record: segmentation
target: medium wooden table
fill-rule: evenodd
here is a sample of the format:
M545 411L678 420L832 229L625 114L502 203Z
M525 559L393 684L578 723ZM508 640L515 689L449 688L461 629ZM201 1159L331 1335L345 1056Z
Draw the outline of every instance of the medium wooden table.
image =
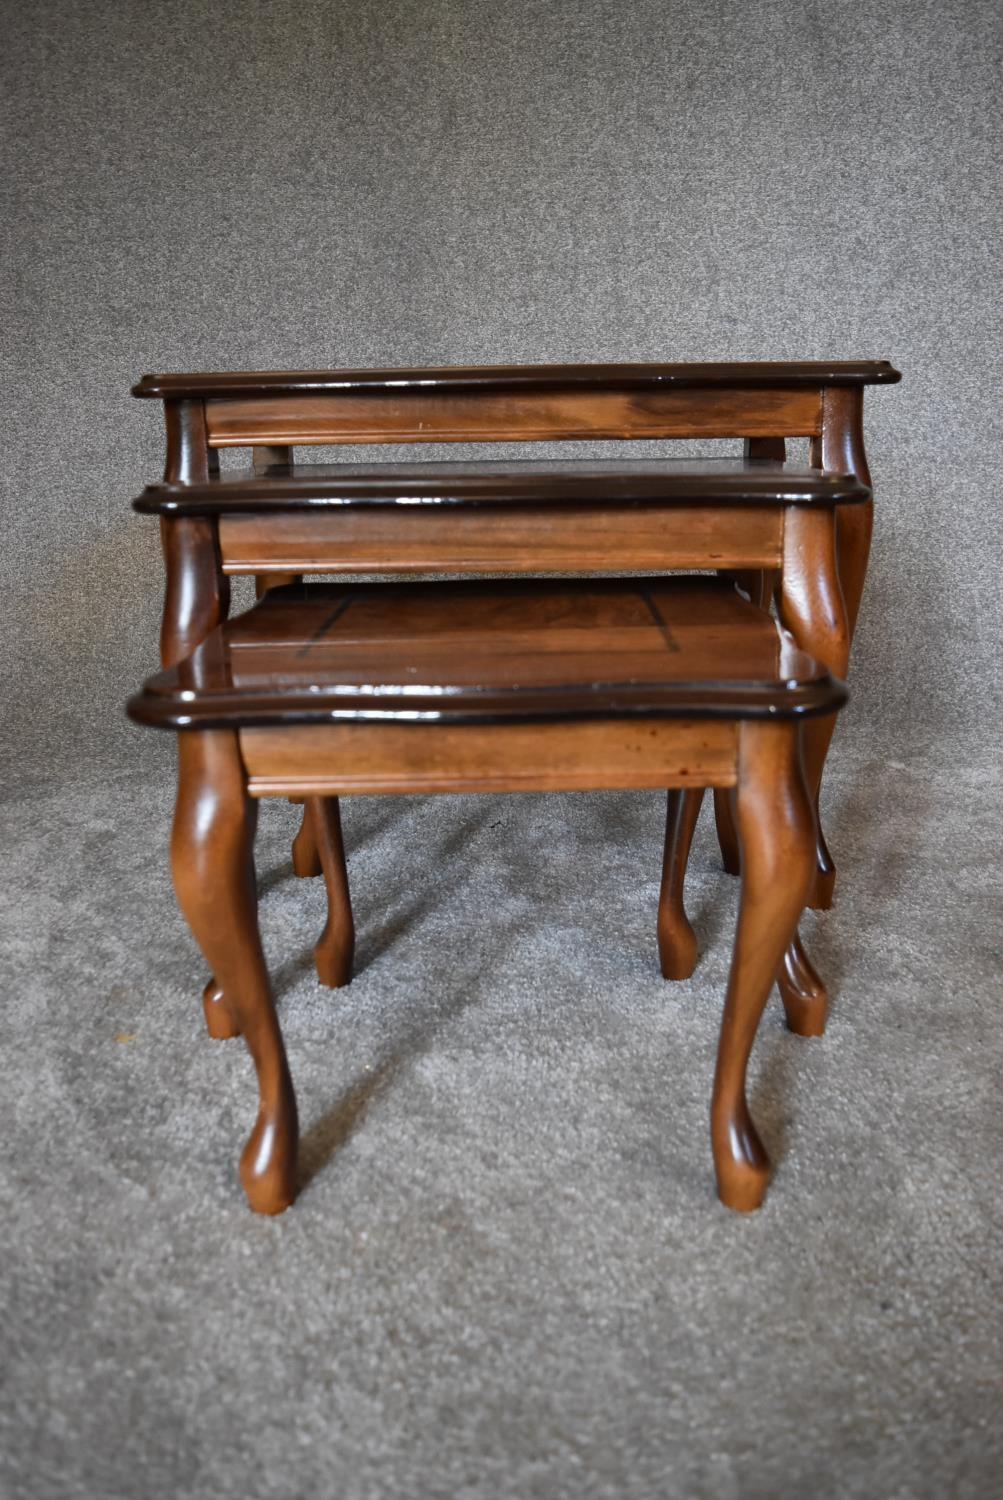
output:
M601 365L145 376L133 393L164 402L168 443L164 481L147 489L135 505L161 519L167 574L161 657L167 666L188 654L227 614L230 575L255 574L262 589L306 574L548 572L693 569L730 572L760 601L778 587L780 616L803 647L840 676L845 671L866 570L873 510L862 432L863 387L901 378L886 361L722 364ZM746 441L741 459L439 464L296 465L294 446L311 445L738 437ZM699 804L699 794L669 800L667 836L683 866ZM816 802L833 719L813 725L805 737L806 772ZM313 828L324 844L329 865L341 858L336 804L315 804ZM812 905L830 905L835 869L819 828ZM737 846L726 797L714 797L725 867L737 871ZM784 461L786 438L809 437L811 467L795 468ZM220 471L219 451L249 447L252 467ZM796 950L787 957L792 982L814 983ZM301 834L298 869L317 868Z
M742 892L711 1107L712 1146L720 1196L733 1209L754 1209L765 1192L770 1165L748 1110L744 1078L758 1023L806 899L814 864L814 818L799 747L802 725L833 714L846 695L827 669L807 656L777 624L725 582L654 578L641 580L535 581L290 586L268 593L250 613L215 628L191 655L150 681L128 706L135 720L179 731L181 776L171 852L179 903L218 981L208 1018L216 1036L244 1035L256 1065L259 1114L243 1154L240 1173L252 1208L280 1213L295 1197L298 1126L295 1097L258 932L252 850L256 801L267 796L321 797L379 793L668 788L676 794L710 786L731 798L741 857ZM824 992L809 1009L785 994L789 1025L804 1034L819 1034L825 1018Z

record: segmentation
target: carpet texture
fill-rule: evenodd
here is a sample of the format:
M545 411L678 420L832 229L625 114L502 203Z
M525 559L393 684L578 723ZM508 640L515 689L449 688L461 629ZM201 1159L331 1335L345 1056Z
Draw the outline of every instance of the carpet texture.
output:
M349 800L344 816L359 935L357 978L341 993L319 988L309 954L323 920L322 883L291 876L292 808L266 804L258 840L262 925L302 1111L304 1188L296 1206L275 1222L250 1215L236 1179L236 1159L255 1112L255 1087L242 1043L211 1043L200 1030L203 967L171 899L165 860L173 786L162 763L10 799L3 811L14 853L0 903L11 973L0 1067L5 1303L0 1493L13 1496L266 1500L313 1496L554 1497L990 1496L999 1492L1002 1256L998 989L998 777L871 762L833 778L829 824L843 883L837 910L805 920L807 943L835 993L827 1037L807 1042L787 1033L774 995L754 1054L750 1101L778 1170L764 1209L742 1218L714 1200L707 1109L737 886L719 868L708 808L698 829L688 900L704 953L693 980L672 986L658 977L654 928L663 804L657 795Z
M997 1498L1003 1491L1000 1172L1000 630L997 241L999 19L990 0L453 0L2 0L0 299L2 687L0 1466L2 1500L675 1500ZM162 415L126 392L143 370L560 361L891 358L904 383L866 394L865 428L878 505L874 549L828 796L841 885L836 911L807 921L806 940L835 995L828 1037L809 1044L786 1034L774 1000L754 1060L753 1106L779 1169L764 1211L746 1220L713 1199L706 1107L736 899L704 823L694 853L690 903L705 954L692 982L668 987L656 975L654 922L663 809L648 796L351 802L345 816L360 935L358 978L337 996L314 985L309 954L322 920L321 886L290 876L291 810L266 808L260 835L261 914L301 1103L305 1186L296 1208L274 1224L248 1215L235 1176L254 1096L245 1050L201 1035L201 964L172 902L165 863L173 780L169 740L127 726L121 705L155 664L162 581L156 526L128 504L163 464Z

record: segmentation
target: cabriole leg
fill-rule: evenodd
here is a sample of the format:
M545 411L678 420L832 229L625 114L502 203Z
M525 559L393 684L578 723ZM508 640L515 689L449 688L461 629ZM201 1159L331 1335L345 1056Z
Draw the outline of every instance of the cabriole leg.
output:
M740 875L740 857L738 837L734 822L731 790L718 788L714 792L714 809L717 835L722 858L723 867L726 873L736 876Z
M292 863L295 876L305 878L315 877L323 872L311 819L305 806L302 821L292 844Z
M798 629L805 621L796 617L788 624L804 647L838 676L844 676L863 591L873 528L874 500L838 506L833 533L837 573L836 590L829 579L824 586L831 602L837 596L842 619L836 632L832 632L833 619L825 620L825 599L818 600L811 613L822 621L823 633L828 633L835 651L830 652L828 642L801 639ZM811 441L811 465L854 476L870 488L871 481L863 438L863 388L826 387L823 393L822 433ZM816 721L808 738L806 768L809 791L814 797L817 817L818 793L834 724L833 719ZM836 871L819 823L817 850L817 873L808 904L824 910L832 906ZM785 572L790 561L797 563L802 538L796 534L789 538L785 530ZM827 572L832 568L827 540L824 567ZM816 605L823 604L821 615Z
M742 883L737 930L723 1018L711 1110L712 1142L719 1197L731 1208L749 1212L761 1205L769 1175L769 1161L750 1116L745 1091L748 1062L762 1012L804 905L814 866L814 817L803 778L796 723L743 722L739 738L739 777L735 797L735 820L741 849Z
M703 788L671 791L667 795L666 824L663 865L658 914L658 942L661 972L664 978L671 980L684 980L693 973L697 959L697 941L684 907L684 883L690 848L703 797Z
M255 1064L259 1090L258 1116L241 1158L240 1177L252 1209L269 1215L283 1211L294 1200L298 1130L296 1104L259 934L252 854L256 807L248 796L236 735L229 730L183 731L179 736L179 791L172 838L172 870L179 904L214 975L224 1009L244 1037Z
M836 542L836 518L832 509L794 506L785 519L783 576L779 596L779 612L782 623L794 636L799 646L826 666L837 677L846 675L851 631L839 573ZM802 751L806 783L816 814L816 873L808 904L826 909L831 905L836 872L818 820L818 799L822 773L836 721L835 714L806 721L802 733Z
M335 797L314 797L306 799L305 820L310 822L326 886L328 905L327 923L314 951L317 974L321 984L335 988L348 984L351 978L355 937L347 870L341 826L339 800Z

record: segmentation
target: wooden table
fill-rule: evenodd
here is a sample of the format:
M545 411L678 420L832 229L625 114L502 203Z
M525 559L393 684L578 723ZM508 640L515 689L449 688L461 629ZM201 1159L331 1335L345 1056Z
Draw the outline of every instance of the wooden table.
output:
M145 376L133 393L163 401L168 430L165 480L146 489L136 508L160 516L167 573L161 656L167 666L187 655L227 614L230 575L255 574L262 588L311 573L622 572L681 568L731 572L760 600L777 586L780 616L802 646L839 676L845 671L866 570L873 511L862 430L863 387L901 378L886 361L721 364L602 365ZM293 463L296 445L621 439L743 438L741 459L303 466ZM805 735L806 772L815 802L832 731L832 719L815 723ZM670 798L668 834L683 865L699 802ZM835 871L820 828L812 905L830 905ZM714 797L725 867L737 871L737 845L726 798ZM786 438L809 437L811 467L793 468L784 461ZM220 470L219 451L250 447L253 465L240 471ZM337 810L328 804L328 854L338 857ZM813 979L793 951L788 966L809 988Z
M256 801L267 796L325 797L369 793L670 788L672 796L711 786L731 799L741 856L742 895L713 1092L711 1138L720 1196L733 1209L755 1209L765 1192L770 1165L749 1113L745 1090L747 1064L762 1010L804 905L814 866L814 818L799 749L801 726L832 715L846 697L840 683L726 582L654 579L291 586L269 592L250 613L217 628L186 658L152 679L128 707L135 720L179 731L181 777L171 853L178 898L217 981L208 1018L216 1036L244 1034L257 1070L260 1109L240 1166L251 1207L280 1213L295 1197L298 1126L295 1098L258 932L252 850ZM808 1035L822 1031L825 993L810 1008L785 995L790 1026Z

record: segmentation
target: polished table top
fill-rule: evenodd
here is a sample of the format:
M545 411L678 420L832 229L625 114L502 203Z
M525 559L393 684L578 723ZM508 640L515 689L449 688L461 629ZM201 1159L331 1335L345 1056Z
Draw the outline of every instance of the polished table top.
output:
M556 460L506 460L381 463L276 464L259 471L249 468L225 469L205 482L150 484L133 504L139 512L165 514L217 514L324 508L351 505L467 506L476 505L587 503L634 505L648 503L689 505L840 504L868 501L871 491L855 477L789 463L739 458L691 458Z
M128 706L137 721L173 728L385 719L425 721L626 715L689 717L792 717L833 711L846 697L842 684L802 651L768 614L755 608L725 582L659 577L614 580L449 582L432 584L292 585L269 592L251 610L218 628L184 661L152 678Z
M759 361L643 363L594 363L308 371L254 371L146 374L131 388L134 396L159 399L210 398L360 391L403 391L544 390L555 387L645 389L661 387L682 388L849 385L897 383L902 376L887 360L855 360L851 361Z

